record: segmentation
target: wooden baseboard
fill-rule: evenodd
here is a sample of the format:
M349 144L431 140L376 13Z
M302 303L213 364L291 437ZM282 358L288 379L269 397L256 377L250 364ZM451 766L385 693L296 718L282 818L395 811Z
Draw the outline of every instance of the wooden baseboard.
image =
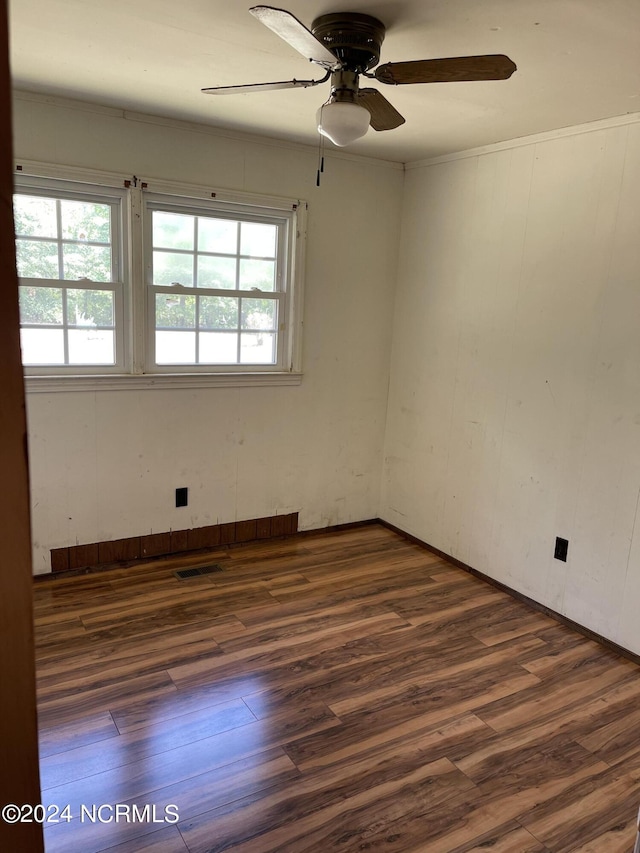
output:
M298 512L290 514L233 522L190 529L164 532L109 541L72 546L51 550L52 572L56 574L83 572L89 569L125 562L135 564L136 561L217 547L280 537L296 533L298 529Z
M437 555L463 570L504 592L535 610L541 612L573 630L609 649L619 655L640 665L640 656L603 636L561 614L533 599L496 580L450 555L382 519L375 519L379 524Z
M296 535L301 537L326 534L350 530L374 525L380 523L379 519L369 519L333 525L321 528L314 528L301 531L297 531Z

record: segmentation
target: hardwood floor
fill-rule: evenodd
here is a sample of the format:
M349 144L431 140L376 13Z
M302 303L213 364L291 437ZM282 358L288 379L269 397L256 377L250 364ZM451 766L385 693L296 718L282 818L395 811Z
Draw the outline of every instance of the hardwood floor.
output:
M70 820L46 826L46 850L123 853L277 853L347 853L384 850L388 853L631 853L640 794L640 672L637 666L376 524L346 531L247 545L72 578L48 579L35 585L35 602L43 803L69 807ZM185 580L174 577L176 568L215 563L223 570ZM156 807L155 822L132 820L132 805ZM80 806L108 806L94 824ZM114 820L114 804L129 806ZM180 822L173 821L169 803L177 807Z

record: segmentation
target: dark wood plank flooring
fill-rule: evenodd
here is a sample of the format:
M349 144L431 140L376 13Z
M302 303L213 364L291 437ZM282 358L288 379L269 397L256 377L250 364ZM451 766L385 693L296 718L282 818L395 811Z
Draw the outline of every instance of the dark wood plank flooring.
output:
M640 797L640 672L637 666L380 526L373 525L344 531L252 544L71 578L46 579L34 585L43 803L69 807L70 820L46 826L46 852L119 853L352 853L365 850L392 853L630 853ZM174 576L175 569L215 562L223 570L183 581ZM132 819L132 805L156 807L155 822ZM103 806L103 822L81 819L81 806ZM177 806L179 823L164 823L166 805ZM113 806L127 806L115 820Z

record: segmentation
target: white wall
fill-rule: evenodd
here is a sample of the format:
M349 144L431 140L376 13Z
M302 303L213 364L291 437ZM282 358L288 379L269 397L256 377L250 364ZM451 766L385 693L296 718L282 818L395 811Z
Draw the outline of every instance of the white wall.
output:
M640 486L640 124L622 120L618 126L574 134L407 170L382 495L381 516L404 530L628 648L640 653L640 525L638 517ZM570 540L567 564L552 559L556 535Z
M35 571L48 572L50 548L298 511L302 530L377 516L389 370L390 327L396 271L403 175L399 165L329 156L321 189L315 188L316 153L306 148L222 136L193 126L147 121L112 110L78 108L59 102L19 95L15 101L15 155L20 158L304 199L309 202L303 350L304 380L298 387L80 392L28 395ZM189 486L189 507L174 508L175 487Z

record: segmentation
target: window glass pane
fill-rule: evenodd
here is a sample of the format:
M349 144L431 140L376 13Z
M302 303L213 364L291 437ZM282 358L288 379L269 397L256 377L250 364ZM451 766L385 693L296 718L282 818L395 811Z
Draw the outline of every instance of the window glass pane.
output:
M230 258L203 256L198 256L198 278L197 283L198 287L208 287L222 289L235 289L236 285L236 258Z
M52 199L25 195L14 195L14 208L15 230L17 235L57 238L56 201Z
M18 239L16 245L18 275L23 278L40 278L59 279L58 256L58 244L44 241L34 241Z
M241 364L272 364L276 362L276 337L275 333L262 333L246 332L241 334Z
M110 291L89 290L81 289L68 289L67 294L67 321L70 326L114 326L114 294Z
M105 282L112 280L111 261L111 249L87 245L63 244L63 264L65 280L75 280L86 279Z
M244 222L241 225L241 254L257 257L275 258L276 250L276 244L277 226L269 224L263 224Z
M193 255L189 254L177 254L165 252L153 251L153 285L168 286L175 284L180 284L186 287L193 287Z
M110 330L86 329L70 329L68 333L69 363L78 365L83 364L95 364L106 365L115 363L114 346L114 332Z
M116 315L117 285L109 285L118 278L119 264L113 253L120 238L119 200L108 192L87 184L65 185L51 181L49 197L38 196L35 188L16 193L14 197L17 266L20 279L19 290L23 363L30 366L81 365L100 366L115 365L117 352Z
M167 331L156 331L156 362L159 364L193 364L195 361L195 342L196 336L195 332Z
M156 294L156 327L174 329L195 329L195 309L196 297L177 294Z
M199 338L199 363L218 364L232 364L237 363L237 333L209 332L201 332Z
M190 215L158 211L154 211L152 215L153 229L153 247L159 248L194 250L194 217Z
M229 220L198 217L198 247L199 251L227 254L237 254L238 223Z
M242 298L242 329L263 330L275 330L277 321L277 305L275 300L267 299L254 299Z
M20 333L23 365L57 365L64 364L64 334L62 329L27 329L23 328Z
M111 240L111 207L106 204L68 200L60 200L61 210L62 232L63 238L73 240L99 242L109 244Z
M240 260L240 289L250 289L254 287L267 291L274 291L275 265L275 261L249 260Z
M19 288L20 318L22 323L42 325L61 325L63 321L62 292L60 288L52 288L23 286Z
M238 299L233 297L213 297L204 296L199 298L200 302L199 313L199 327L202 329L218 329L237 328L238 324Z

